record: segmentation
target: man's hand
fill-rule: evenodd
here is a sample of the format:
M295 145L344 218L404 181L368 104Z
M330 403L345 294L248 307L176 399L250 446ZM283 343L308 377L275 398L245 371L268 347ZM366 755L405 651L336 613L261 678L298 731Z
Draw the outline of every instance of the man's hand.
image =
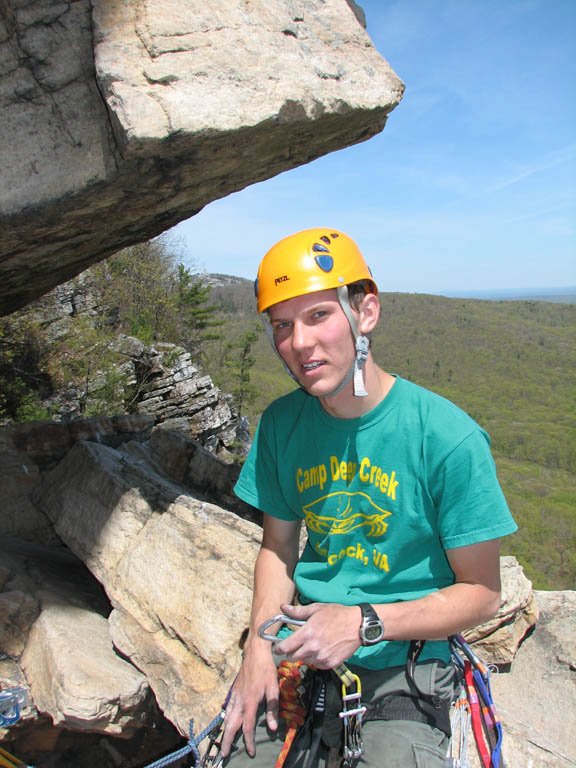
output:
M313 603L306 606L294 606L283 604L280 609L291 618L307 622L290 636L275 645L276 652L285 655L291 661L300 660L321 669L331 669L342 663L354 653L360 644L359 630L361 622L361 611L359 607L328 603Z
M246 750L252 758L255 754L255 732L257 711L262 699L266 700L266 718L268 727L275 732L278 726L278 699L279 693L277 671L268 643L254 651L246 651L242 667L234 684L224 719L224 732L221 748L222 756L227 758L238 730L242 728Z

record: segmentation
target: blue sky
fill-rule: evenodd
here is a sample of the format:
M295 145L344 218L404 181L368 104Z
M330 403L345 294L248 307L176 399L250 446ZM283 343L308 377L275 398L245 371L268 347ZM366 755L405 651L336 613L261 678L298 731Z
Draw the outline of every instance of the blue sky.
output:
M370 35L377 48L407 85L403 100L391 114L384 132L366 142L340 151L216 202L171 231L182 243L186 255L201 268L253 279L261 256L280 238L306 227L324 226L342 229L359 242L381 291L472 293L500 289L519 291L576 285L576 2L572 0L363 0Z

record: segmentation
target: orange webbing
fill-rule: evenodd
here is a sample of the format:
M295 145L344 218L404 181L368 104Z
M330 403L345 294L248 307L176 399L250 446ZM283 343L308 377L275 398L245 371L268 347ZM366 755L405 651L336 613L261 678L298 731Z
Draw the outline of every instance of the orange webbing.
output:
M301 683L300 669L302 662L290 662L284 659L278 667L279 685L279 703L280 715L286 722L287 726L285 740L276 762L274 768L282 768L295 737L298 727L304 724L306 713L304 707L302 706L298 689Z

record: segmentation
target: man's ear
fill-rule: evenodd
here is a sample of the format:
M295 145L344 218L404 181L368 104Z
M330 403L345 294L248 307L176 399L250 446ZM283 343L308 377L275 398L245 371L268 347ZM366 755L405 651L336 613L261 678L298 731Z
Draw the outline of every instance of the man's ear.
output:
M360 333L363 335L367 335L373 330L377 323L380 315L380 303L378 298L375 294L369 293L364 296L360 305L358 325Z

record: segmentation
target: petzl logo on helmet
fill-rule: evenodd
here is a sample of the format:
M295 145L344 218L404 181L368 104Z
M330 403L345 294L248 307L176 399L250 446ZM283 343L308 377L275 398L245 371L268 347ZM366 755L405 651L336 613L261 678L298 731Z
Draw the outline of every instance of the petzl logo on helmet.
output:
M285 275L275 279L275 286L276 286L280 283L288 281L290 278L286 275Z

